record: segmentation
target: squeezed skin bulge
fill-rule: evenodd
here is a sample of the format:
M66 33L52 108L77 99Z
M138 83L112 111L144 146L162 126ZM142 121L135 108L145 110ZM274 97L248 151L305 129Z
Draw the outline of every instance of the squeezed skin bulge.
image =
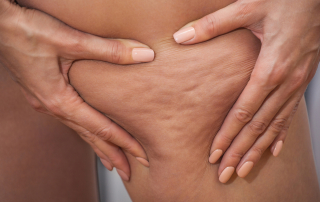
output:
M150 164L149 168L142 166L134 157L127 155L131 168L131 182L124 182L133 201L250 201L319 201L319 194L310 141L305 102L301 103L291 126L288 137L279 156L275 159L269 151L265 152L262 158L247 177L243 179L234 175L225 185L218 182L217 165L212 165L208 161L211 144L227 113L248 81L260 49L260 42L247 30L238 30L201 44L186 46L175 44L172 35L182 26L231 3L233 1L198 1L194 0L186 2L181 0L171 1L167 0L159 1L77 1L73 0L65 1L58 0L52 1L29 0L20 2L25 5L39 9L56 17L74 28L103 37L128 38L137 40L150 46L156 53L155 62L132 65L117 65L96 61L77 61L72 67L69 73L70 81L85 101L112 119L136 138L146 150Z

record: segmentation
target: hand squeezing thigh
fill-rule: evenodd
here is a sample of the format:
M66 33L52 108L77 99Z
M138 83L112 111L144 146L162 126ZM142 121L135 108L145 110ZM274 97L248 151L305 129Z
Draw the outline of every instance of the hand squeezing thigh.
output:
M81 61L74 63L69 75L71 83L84 100L114 121L126 130L138 140L144 148L150 162L150 175L153 169L171 169L171 173L179 169L179 176L185 175L183 168L190 167L190 163L197 165L210 166L208 161L210 146L210 142L214 137L227 113L248 81L261 44L248 31L239 30L206 43L185 47L170 42L156 48L157 57L153 63L123 66L97 61ZM176 178L172 178L172 184L179 183ZM197 173L193 173L195 179ZM165 168L163 164L169 165Z

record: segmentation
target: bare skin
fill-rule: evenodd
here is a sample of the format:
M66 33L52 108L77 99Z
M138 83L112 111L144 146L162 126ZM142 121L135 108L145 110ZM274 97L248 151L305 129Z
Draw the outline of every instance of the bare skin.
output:
M0 201L11 202L28 202L43 201L54 202L58 201L67 202L88 202L86 201L98 202L98 194L95 163L95 156L92 150L76 133L53 118L49 116L35 112L25 99L18 86L10 77L8 72L0 65L0 94L2 95L0 101L0 125L1 129L0 134Z
M120 147L135 156L145 161L146 155L141 145L117 125L84 102L69 83L67 74L72 64L75 60L86 59L92 59L106 61L119 64L127 64L152 61L154 57L154 52L145 45L132 40L116 39L106 39L76 30L49 15L37 10L23 8L9 0L1 0L0 5L0 64L7 70L14 81L18 83L27 100L35 110L48 114L58 119L63 123L77 132L90 145L100 158L105 160L106 167L111 170L113 166L120 169L129 171L129 164L122 150L117 149ZM113 142L104 141L99 137L106 138L116 134L117 138L113 138ZM147 50L150 56L146 58L141 58L141 54ZM87 141L95 137L94 142Z
M186 5L184 1L164 2L125 2L121 1L105 2L68 1L68 6L60 7L58 2L51 1L56 7L45 1L37 2L33 0L33 6L45 11L78 29L101 36L110 37L132 38L148 45L157 53L154 63L124 66L94 61L80 61L74 64L69 74L71 83L88 103L108 116L135 137L145 149L150 163L150 168L142 166L132 156L127 154L131 168L131 180L125 184L133 201L293 201L319 201L319 190L312 155L305 105L302 101L293 121L285 147L278 158L271 157L271 153L265 153L249 175L243 179L233 176L227 184L221 184L218 180L218 164L212 166L208 161L209 153L212 141L228 112L247 83L259 53L260 43L249 31L239 30L205 43L186 47L176 44L171 35L187 22L197 19L232 2L223 2L205 1L201 4L193 0ZM114 17L112 22L105 20L109 15ZM116 15L119 10L121 14Z
M72 84L86 101L120 125L136 138L143 146L148 156L150 168L143 167L136 163L134 158L127 154L131 168L131 177L130 182L124 182L133 201L202 201L265 201L315 201L319 200L319 194L310 142L306 110L304 102L300 106L289 133L290 137L282 153L276 158L269 152L263 155L260 162L253 169L250 174L244 179L233 176L225 186L219 182L217 173L219 164L211 165L208 160L211 142L216 134L229 110L241 92L248 80L258 53L259 44L247 31L238 31L206 43L188 48L165 43L166 51L158 52L156 60L151 64L128 66L121 67L101 62L89 61L80 61L74 64L70 71L70 79ZM233 44L232 48L226 48L225 44ZM295 152L298 146L300 153ZM310 195L302 194L310 191Z
M219 35L227 33L240 27L244 27L250 30L255 36L259 38L262 44L261 50L249 82L228 114L212 145L209 161L213 163L225 152L227 152L219 167L219 174L227 167L236 167L239 176L243 177L250 172L240 172L241 168L246 162L256 164L263 152L269 147L274 156L278 155L284 141L294 113L309 83L316 72L320 58L320 0L238 0L233 3L196 21L187 24L183 29L195 34L190 35L187 31L177 33L185 33L189 38L184 38L178 34L174 34L179 43L192 44L205 41Z

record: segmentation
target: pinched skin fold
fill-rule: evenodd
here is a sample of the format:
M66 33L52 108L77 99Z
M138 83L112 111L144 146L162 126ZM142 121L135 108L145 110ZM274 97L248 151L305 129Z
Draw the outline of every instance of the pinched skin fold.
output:
M218 181L218 164L212 165L208 162L210 146L214 137L226 115L248 81L259 52L260 43L249 31L239 30L200 44L187 46L176 44L171 36L187 23L200 18L230 4L236 0L159 0L155 1L147 0L128 1L106 0L101 1L75 0L17 0L25 5L46 12L76 29L102 37L113 38L133 39L149 45L156 53L155 62L123 66L97 61L79 61L74 64L69 73L71 83L83 98L87 102L113 120L134 136L146 150L150 164L149 168L142 166L133 156L127 155L131 169L131 182L124 182L133 202L207 202L290 201L319 201L319 189L312 155L305 102L301 103L292 122L288 135L280 155L276 158L267 150L246 178L239 178L235 175L224 185Z
M203 182L217 180L217 172L208 162L209 152L212 141L227 113L247 83L259 52L260 44L252 34L245 30L239 30L229 34L201 44L190 46L175 45L171 39L158 47L155 62L149 63L123 66L95 61L81 61L74 63L69 73L71 83L77 90L84 100L109 117L130 133L142 144L146 151L150 162L150 169L139 167L131 160L132 175L131 184L143 180L142 186L153 191L148 191L149 197L144 198L148 201L185 201L202 195L202 189L199 189ZM184 193L183 197L176 193ZM140 196L138 201L142 201Z
M319 199L319 193L312 156L305 103L301 104L292 123L285 149L280 157L274 158L270 152L266 151L259 162L247 177L243 179L238 177L234 174L227 184L221 184L218 180L218 164L213 165L208 162L210 148L214 137L221 125L226 115L248 81L259 52L260 43L248 30L238 30L205 43L189 46L175 44L171 38L155 45L156 58L154 62L134 65L116 65L104 62L86 60L74 63L69 73L71 83L83 98L87 102L110 118L126 130L139 141L144 148L148 156L150 164L149 168L143 166L134 158L127 154L131 169L131 177L130 182L124 182L133 202L170 202L253 201L314 201ZM299 147L301 152L297 153L295 147ZM301 182L293 187L297 179ZM297 190L296 194L289 194ZM307 192L311 194L301 194Z

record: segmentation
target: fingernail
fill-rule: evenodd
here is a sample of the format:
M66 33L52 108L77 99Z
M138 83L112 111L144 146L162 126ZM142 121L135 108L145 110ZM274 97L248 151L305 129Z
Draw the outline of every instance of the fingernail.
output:
M222 151L221 149L218 149L216 150L211 154L209 158L209 162L212 164L216 163L217 160L221 157L223 152Z
M108 161L104 159L100 158L101 163L110 171L114 170L113 169L113 168L112 164Z
M174 39L177 43L182 43L190 40L195 37L195 29L192 27L186 27L184 28L183 28L178 31L173 35Z
M278 141L274 149L273 154L275 157L278 156L281 150L283 145L283 141Z
M237 173L239 177L243 178L243 177L247 176L249 172L250 172L253 167L254 163L251 161L247 161L249 162L245 162L238 171Z
M141 157L136 157L137 160L143 165L147 167L149 167L149 162L145 159Z
M231 177L235 169L234 167L228 167L224 169L222 173L221 173L219 177L219 181L222 183L226 183Z
M150 62L154 60L154 51L152 49L146 48L133 48L132 53L132 57L134 61L139 62Z
M129 177L124 173L126 172L121 171L123 170L117 169L116 168L117 172L121 178L121 179L125 181L129 181Z

